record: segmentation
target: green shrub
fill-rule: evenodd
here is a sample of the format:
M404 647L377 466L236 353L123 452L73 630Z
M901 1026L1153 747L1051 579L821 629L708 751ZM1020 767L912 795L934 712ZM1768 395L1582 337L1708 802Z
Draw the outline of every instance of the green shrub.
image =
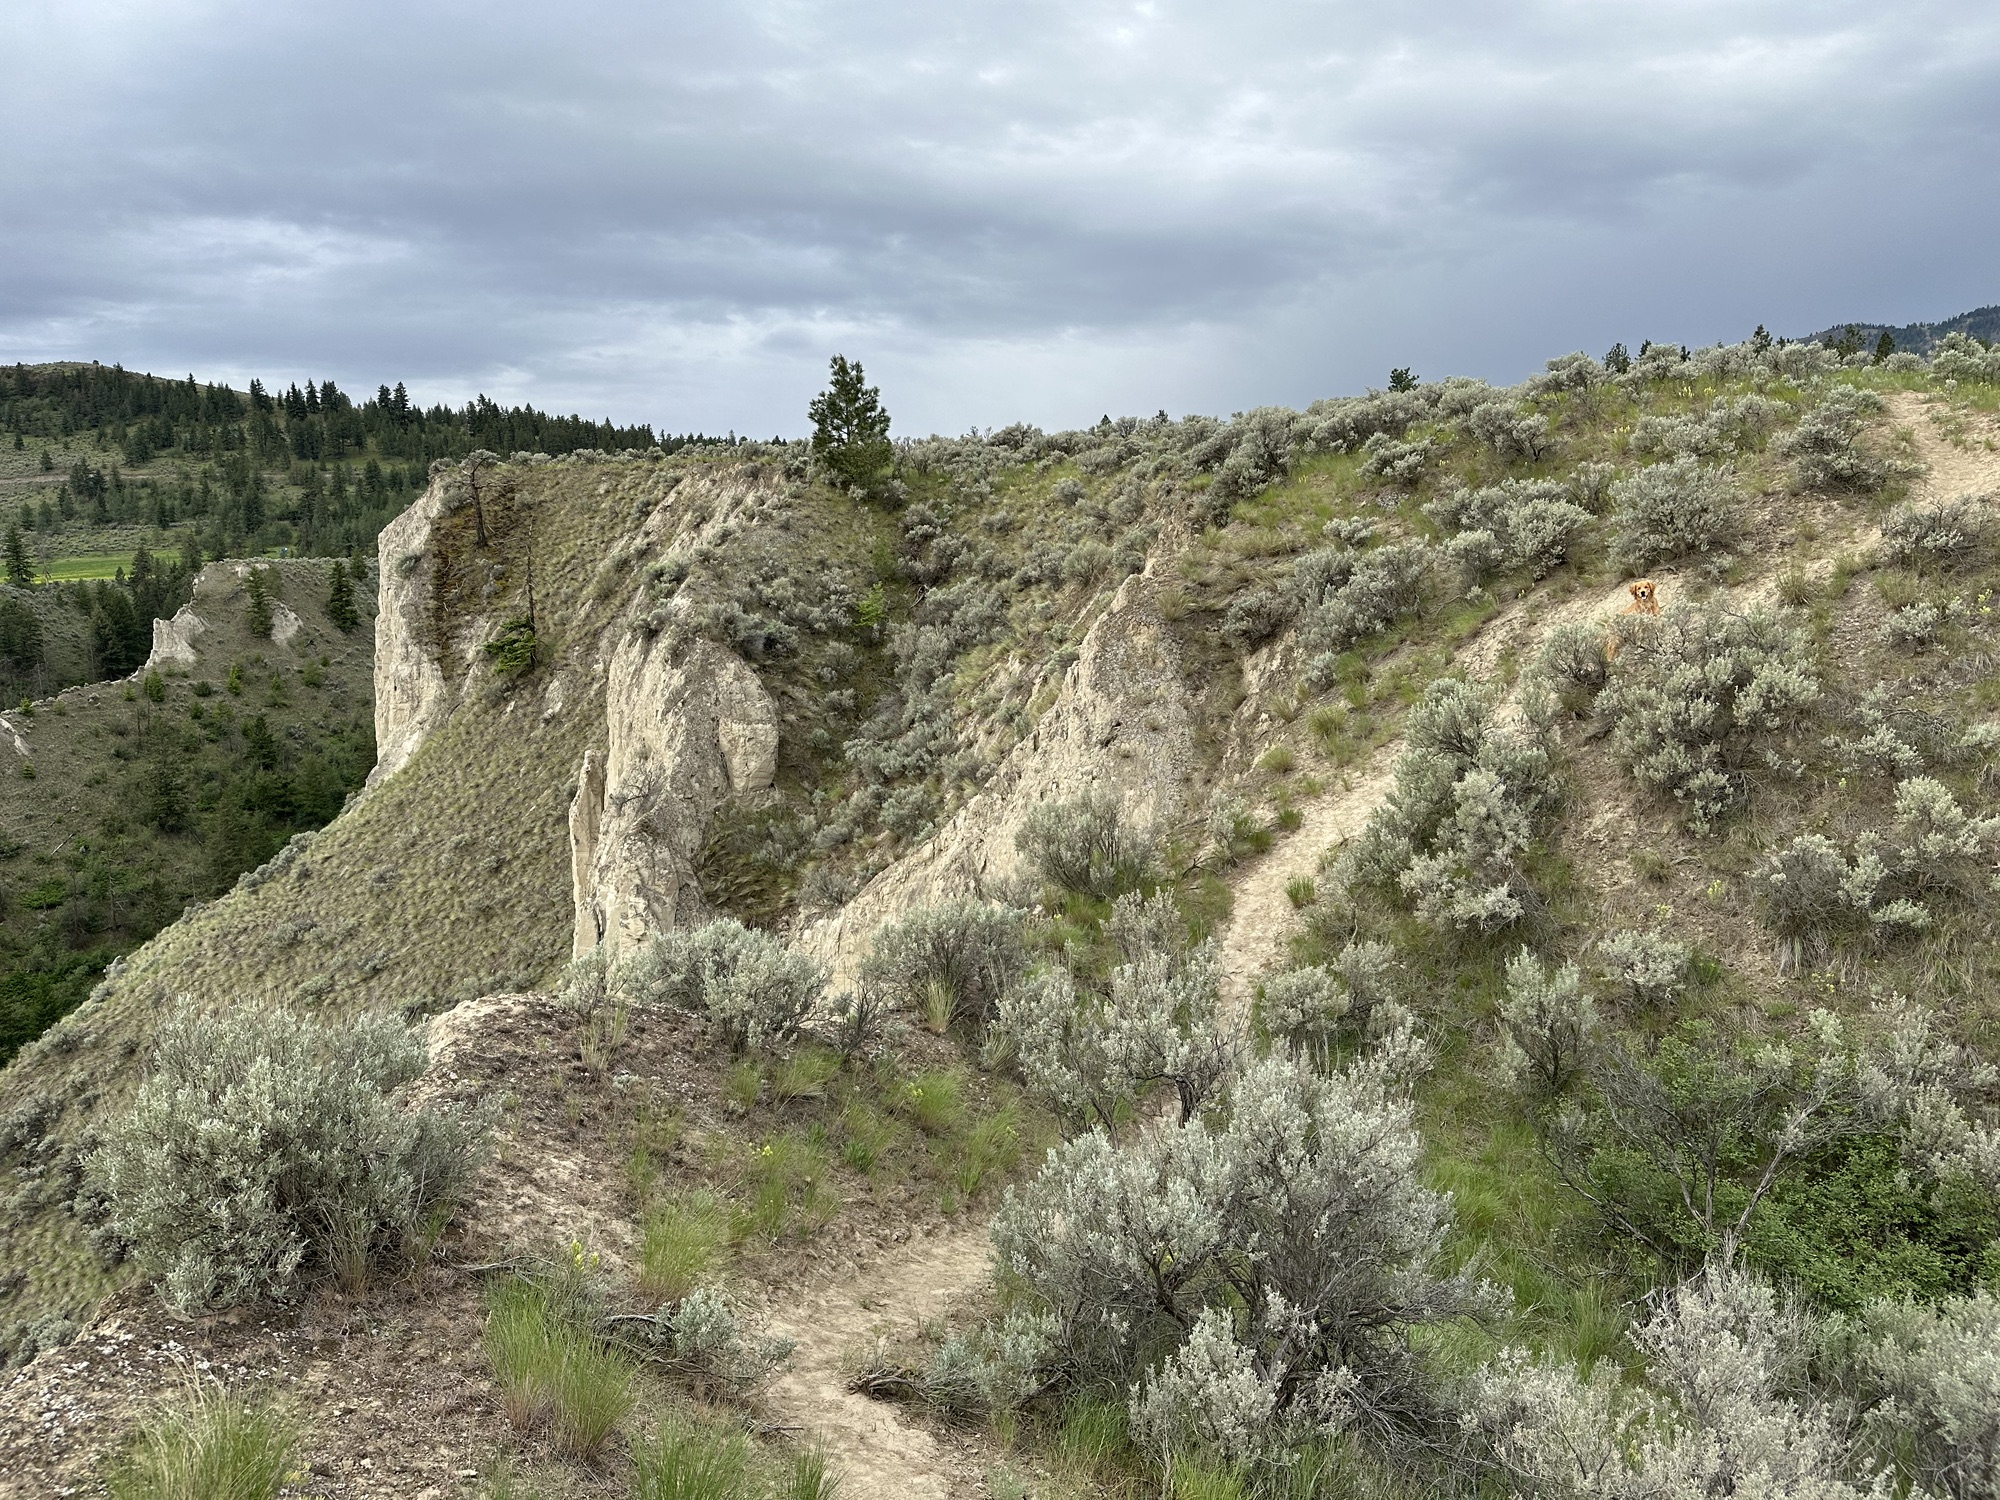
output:
M1806 638L1765 614L1734 615L1677 606L1656 617L1630 616L1624 644L1596 706L1613 727L1609 747L1641 784L1665 793L1683 805L1690 826L1705 833L1746 797L1750 777L1760 772L1796 770L1798 762L1785 754L1820 699L1820 685Z
M1969 559L1979 546L1982 530L1981 516L1971 504L1960 501L1925 507L1909 504L1898 505L1882 522L1883 551L1890 560L1922 573L1935 569L1947 569Z
M696 929L678 929L656 935L645 948L619 964L609 977L610 988L643 1004L668 1005L708 1015L733 1050L770 1048L796 1037L824 991L826 975L815 962L788 949L779 938L724 918Z
M89 1162L87 1171L109 1206L109 1226L174 1307L186 1311L290 1294L307 1278L332 1271L351 1287L364 1285L373 1266L423 1251L465 1189L483 1129L477 1121L431 1109L405 1111L389 1096L423 1072L422 1041L400 1023L376 1016L326 1024L278 1009L250 1007L209 1015L184 1004L160 1028L148 1073L131 1107Z
M1834 384L1792 431L1780 435L1772 445L1775 452L1792 459L1792 485L1796 491L1839 488L1867 491L1879 488L1888 476L1886 466L1860 446L1858 438L1867 418L1884 410L1879 394L1846 384Z
M1026 960L1022 912L961 896L917 909L876 929L861 975L862 984L886 993L893 1002L919 1011L934 1003L942 1011L943 1027L958 1021L984 1026L1000 996L1024 971Z
M1374 889L1413 909L1426 922L1445 928L1493 930L1521 919L1536 898L1522 862L1555 804L1556 789L1549 754L1540 730L1503 728L1494 722L1494 696L1453 678L1434 681L1407 718L1407 748L1398 763L1394 788L1335 866L1344 887Z
M1667 463L1651 465L1611 484L1613 553L1622 565L1638 571L1679 557L1710 554L1720 549L1730 537L1740 510L1733 472L1725 466L1707 466L1689 457Z
M114 1500L275 1500L291 1467L297 1441L293 1425L268 1404L230 1394L208 1385L195 1385L183 1400L140 1426L131 1452L114 1466L107 1483Z
M1044 882L1072 893L1106 899L1137 888L1145 882L1154 849L1150 833L1130 827L1116 798L1106 793L1088 792L1073 800L1039 803L1029 811L1016 835L1016 847Z

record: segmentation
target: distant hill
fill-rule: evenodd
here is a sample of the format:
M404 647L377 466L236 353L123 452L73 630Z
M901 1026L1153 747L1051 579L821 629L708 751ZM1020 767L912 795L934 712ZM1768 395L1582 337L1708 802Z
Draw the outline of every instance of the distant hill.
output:
M1863 322L1841 323L1804 336L1801 342L1819 342L1830 345L1839 341L1850 327L1871 350L1885 330L1892 336L1898 350L1927 355L1950 332L1964 333L1988 343L2000 340L2000 303L1982 307L1939 322L1886 325Z

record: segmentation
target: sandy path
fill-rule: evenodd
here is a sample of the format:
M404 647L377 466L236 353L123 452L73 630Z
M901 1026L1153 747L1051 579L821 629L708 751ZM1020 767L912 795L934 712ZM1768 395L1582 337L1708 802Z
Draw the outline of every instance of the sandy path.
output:
M765 1322L770 1332L796 1340L796 1350L765 1392L765 1403L774 1421L808 1430L827 1446L843 1473L842 1500L940 1500L983 1492L978 1476L896 1406L848 1390L849 1357L866 1350L886 1332L941 1315L952 1301L984 1286L990 1278L990 1243L984 1223L960 1231L917 1241L853 1276L822 1288L804 1300L772 1311Z
M1399 738L1378 748L1365 762L1343 774L1346 784L1299 808L1303 820L1296 830L1280 834L1272 848L1244 866L1234 879L1231 918L1220 936L1223 1014L1246 1022L1256 975L1284 956L1287 940L1300 927L1301 917L1285 890L1288 883L1299 876L1317 876L1321 856L1330 847L1357 836L1392 785L1402 743Z
M1923 498L1937 502L1969 497L1993 499L2000 490L2000 454L1985 445L1999 437L1992 422L1977 413L1962 411L1955 413L1964 420L1964 447L1947 439L1932 418L1932 412L1948 409L1913 393L1896 393L1887 398L1892 421L1911 429L1919 456L1927 465L1930 473L1918 485Z

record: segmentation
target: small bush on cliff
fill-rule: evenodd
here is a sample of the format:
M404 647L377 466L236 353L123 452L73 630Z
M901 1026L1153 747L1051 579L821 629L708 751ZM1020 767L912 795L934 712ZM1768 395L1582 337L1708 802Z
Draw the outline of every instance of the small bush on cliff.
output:
M1108 793L1090 792L1071 800L1039 804L1031 810L1016 835L1016 847L1046 883L1075 894L1107 899L1138 888L1145 880L1153 850L1150 834L1129 824L1117 799Z
M862 974L862 985L882 991L903 1007L936 1015L945 1026L957 1021L983 1026L1002 995L1022 973L1026 961L1021 912L965 897L919 908L877 929Z
M381 1016L325 1024L284 1011L251 1007L209 1016L184 1005L165 1023L132 1109L89 1162L88 1171L110 1206L110 1227L174 1306L184 1312L290 1294L311 1276L333 1273L351 1286L364 1285L375 1265L419 1253L463 1191L481 1133L478 1123L433 1110L405 1111L390 1095L422 1073L425 1049L408 1029Z
M1493 696L1454 678L1433 682L1408 719L1408 747L1398 764L1394 790L1372 816L1361 838L1342 855L1338 868L1344 886L1377 889L1410 906L1425 921L1444 928L1494 930L1521 918L1534 897L1522 861L1554 804L1555 786L1549 753L1538 728L1522 732L1495 724Z

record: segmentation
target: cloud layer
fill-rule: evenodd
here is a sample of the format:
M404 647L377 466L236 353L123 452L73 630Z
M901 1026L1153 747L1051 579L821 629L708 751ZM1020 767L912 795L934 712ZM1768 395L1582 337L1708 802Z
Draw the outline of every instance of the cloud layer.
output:
M1970 0L1800 4L1753 0L1205 3L627 3L290 6L99 2L11 6L0 22L14 105L0 171L0 357L96 357L174 373L406 382L428 400L487 394L682 429L794 432L834 349L865 359L904 431L1093 420L1101 411L1225 410L1379 385L1390 363L1513 379L1560 351L1646 336L1694 341L1864 317L1899 322L2000 299L1992 254L2000 131L2000 13Z

